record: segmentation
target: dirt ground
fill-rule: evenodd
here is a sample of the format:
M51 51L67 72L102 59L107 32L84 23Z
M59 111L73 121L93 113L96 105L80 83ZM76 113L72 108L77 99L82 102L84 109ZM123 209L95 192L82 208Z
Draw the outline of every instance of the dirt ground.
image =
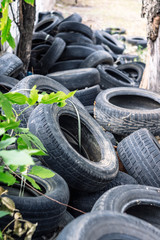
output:
M78 4L75 4L75 0L57 0L54 10L58 10L62 12L65 17L75 12L80 14L82 16L83 22L89 26L93 29L97 29L101 30L107 27L122 27L126 29L128 36L137 36L146 37L146 19L141 18L141 0L77 0Z

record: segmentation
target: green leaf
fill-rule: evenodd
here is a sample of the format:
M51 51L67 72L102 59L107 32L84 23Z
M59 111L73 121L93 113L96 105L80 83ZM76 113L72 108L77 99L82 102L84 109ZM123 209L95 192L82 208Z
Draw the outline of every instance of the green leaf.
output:
M4 121L6 122L0 122L0 128L5 128L6 131L10 129L14 129L18 127L20 123L20 119L19 121L17 121L14 119L10 119L10 122Z
M28 144L27 146L26 142L23 141L22 137L20 137L17 139L18 149L18 150L27 149L28 148Z
M3 2L2 12L1 25L1 29L0 30L4 30L3 29L7 23L8 17L9 3L9 2L10 1L6 0L4 1Z
M18 166L16 165L9 165L9 168L13 171L15 172L18 168Z
M1 152L0 150L0 156L3 158L3 162L4 161L6 165L20 165L18 166L27 165L33 165L35 164L32 158L29 153L26 152L26 150L20 150L22 151L16 150L2 150Z
M5 128L0 128L0 136L2 136L5 132Z
M67 94L67 98L69 98L73 96L74 96L74 95L77 91L76 89L75 91L71 91L71 92Z
M47 151L40 140L39 139L38 137L34 135L30 132L28 132L27 136L30 140L38 149L42 150L42 151L47 153Z
M1 139L1 140L5 140L11 137L10 136L9 134L4 134Z
M24 95L20 93L16 92L9 92L3 95L6 97L11 103L12 101L12 104L17 104L22 105L26 103L28 98Z
M30 172L29 173L29 174L39 176L37 177L46 178L50 178L54 176L56 174L54 172L41 166L33 166Z
M25 0L25 2L33 6L34 4L34 0Z
M3 149L12 144L16 142L14 141L18 140L14 137L12 137L5 140L1 141L0 142L0 149Z
M36 85L31 89L30 94L30 96L28 100L29 105L33 105L37 102L39 97L38 94L38 90L36 90Z
M26 144L27 147L24 148L27 149L29 148L30 150L32 148L30 140L27 135L28 134L20 134L21 140L22 138L24 145L23 143L23 148ZM22 141L21 142L22 144Z
M46 153L39 149L26 149L25 151L30 155L35 155L39 156L44 155L48 155Z
M7 42L7 38L9 37L11 25L12 22L10 18L8 16L7 22L3 29L1 30L2 32L1 36L1 40L2 46L6 40Z
M25 165L21 166L20 165L20 169L19 167L21 173L25 172L27 170L27 166Z
M60 102L57 104L59 107L64 107L66 104L65 100Z
M0 211L0 218L4 217L5 216L10 214L10 212L4 211ZM0 239L2 239L1 236L3 235L0 235ZM1 231L1 233L2 233L2 232Z
M0 105L2 106L2 110L3 110L7 118L11 118L13 114L12 110L12 106L10 102L2 93L1 91L0 94Z
M11 46L14 50L16 46L15 41L13 37L10 32L9 32L7 36L7 39L6 39L10 46L10 48Z
M41 190L40 186L36 183L34 179L26 175L22 175L32 184L33 187L39 190Z
M16 180L16 179L13 175L8 172L0 172L0 182L2 182L8 184L8 186L15 184Z
M18 133L29 133L29 128L16 128L15 132Z
M3 240L3 235L1 229L0 232L0 239Z

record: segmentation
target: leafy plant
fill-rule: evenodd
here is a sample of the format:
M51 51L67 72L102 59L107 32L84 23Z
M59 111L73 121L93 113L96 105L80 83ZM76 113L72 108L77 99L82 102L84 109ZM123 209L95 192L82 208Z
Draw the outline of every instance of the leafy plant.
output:
M2 45L7 41L10 46L14 49L16 45L15 46L15 41L12 35L11 34L10 30L11 28L12 21L9 16L8 14L9 12L9 8L10 4L14 1L12 0L2 0L1 4L0 13L3 16L0 19L0 25L1 39L1 43ZM24 0L25 2L29 4L34 5L34 0Z
M4 94L0 91L0 105L1 109L0 120L0 176L0 182L3 182L9 186L15 184L17 181L16 175L19 174L24 181L22 182L28 181L35 188L40 190L40 188L33 178L27 175L29 174L38 176L42 178L47 178L55 176L53 172L40 166L36 166L32 157L32 155L46 155L47 151L44 147L40 140L34 135L26 128L19 128L20 122L19 117L22 113L17 114L15 110L13 105L16 104L22 105L27 103L27 107L23 111L31 106L36 105L41 103L46 104L50 104L57 103L61 107L66 106L66 100L74 95L75 91L71 92L67 95L60 91L56 93L53 92L49 94L45 92L41 93L36 89L36 85L31 89L29 97L17 92L9 92ZM4 204L1 199L0 197L2 206L0 209L0 218L10 213L8 210L4 211ZM16 144L17 148L12 150L12 144ZM22 218L19 218L14 221L18 221L22 222ZM34 165L31 169L28 167ZM3 234L0 230L0 236Z

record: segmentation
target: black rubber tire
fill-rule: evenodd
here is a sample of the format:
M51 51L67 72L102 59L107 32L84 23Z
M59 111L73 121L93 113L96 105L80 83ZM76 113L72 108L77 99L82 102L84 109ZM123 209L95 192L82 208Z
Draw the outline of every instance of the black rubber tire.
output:
M0 56L0 74L3 75L9 76L15 78L16 78L21 70L22 70L23 64L20 58L19 58L14 54L8 52L4 53L4 54Z
M141 81L143 75L144 69L143 67L135 62L131 63L127 63L119 65L117 68L119 70L126 74L127 74L128 77L131 78L139 85Z
M64 51L59 60L60 61L71 60L80 59L84 59L94 52L96 51L92 48L81 46L76 46L72 45L74 46L67 46Z
M61 71L76 69L78 69L83 60L79 60L80 59L76 60L72 60L64 61L59 61L52 65L52 66L49 70L48 72L51 73Z
M39 12L38 15L38 22L39 22L47 18L57 16L60 20L61 21L64 19L63 14L59 11L50 11L52 12L49 11L47 12Z
M123 73L119 70L112 66L104 65L98 65L97 68L100 74L101 81L100 82L101 89L105 89L117 87L130 87L130 88L134 87L138 87L139 84L135 82L125 74Z
M72 14L67 17L62 20L64 21L60 21L62 22L60 23L70 21L77 22L81 22L82 20L82 18L78 13L74 13Z
M114 188L113 188L105 193L98 199L93 208L92 211L114 211L114 212L132 215L140 219L142 219L160 229L159 216L160 218L160 207L159 188L150 187L150 186L137 185L133 185L127 184L129 185L118 186Z
M113 65L113 61L114 63L112 56L110 54L103 50L99 50L97 51L96 51L92 53L84 59L80 66L80 68L93 67L97 67L97 65L104 63L104 64Z
M36 46L31 50L31 52L30 61L28 69L29 71L40 74L42 71L41 67L39 63L40 60L49 49L50 47L50 45L46 44L41 44Z
M84 106L93 105L96 97L99 94L100 90L100 86L98 85L96 85L91 87L87 87L84 89L78 90L75 94L75 98L76 96L79 100Z
M16 79L8 76L2 75L0 75L0 92L5 93L9 92L19 81Z
M144 89L132 88L124 88L114 88L106 90L100 92L96 98L96 102L94 111L96 119L102 127L103 126L106 130L118 135L125 136L141 128L146 128L154 134L155 136L160 134L160 120L159 122L160 114L160 101L159 94Z
M53 36L55 36L55 33L56 35L58 25L60 22L59 18L55 16L51 17L49 17L39 22L35 25L34 31L37 32L43 31Z
M56 105L58 104L48 105L39 105L31 114L28 122L29 130L40 139L47 150L49 156L42 157L49 167L59 173L66 181L70 187L84 191L93 192L103 188L109 180L113 179L118 174L118 163L116 154L110 141L105 136L105 134L97 122L85 111L81 108L77 107L81 121L81 144L82 154L72 146L67 139L66 132L71 134L73 140L78 143L78 138L77 133L78 129L77 114L73 106L68 103L65 107L61 108Z
M105 133L106 135L110 140L113 146L116 146L117 145L117 141L114 136L111 132L106 131Z
M13 186L9 187L5 187L2 183L1 185L5 189L12 190L13 193L9 193L8 196L10 198L14 201L16 209L18 209L22 215L24 219L29 221L33 223L38 223L36 230L33 237L40 236L44 234L52 231L56 229L66 212L66 206L56 202L57 201L64 204L68 204L69 198L69 190L67 184L61 176L56 173L52 178L42 179L36 176L28 175L31 177L40 185L43 190L44 196L40 195L35 192L28 187L27 190L27 194L22 197L17 196L19 188L20 188L20 184L15 186L15 189ZM9 221L13 218L7 216L0 219L0 225L5 227ZM56 201L52 201L45 196L55 199ZM16 196L11 194L15 194L15 190L17 192Z
M43 44L47 44L51 45L53 43L54 39L53 37L45 32L41 31L42 32L34 32L32 36L32 48L33 48L38 45Z
M38 90L49 92L49 93L52 92L62 91L67 94L69 93L69 90L63 86L63 85L48 77L40 75L33 75L26 77L19 82L11 91L17 91L29 97L30 91L28 91L28 89L32 89L34 85L36 85ZM18 119L21 120L20 126L23 127L27 127L27 124L29 116L36 106L34 105L29 108L20 115ZM18 114L22 112L28 105L24 104L25 105L20 105L16 104L12 106L14 107L14 108ZM72 100L77 106L77 104L84 109L86 109L84 107L77 98L73 97L72 96Z
M124 64L129 62L134 63L134 61L139 61L139 59L140 59L138 55L124 54L119 54L121 55L117 55L116 64L119 65Z
M63 71L49 74L47 76L55 80L63 85L70 90L82 89L86 87L90 87L100 83L100 76L98 70L94 68L84 68L82 69L76 69ZM78 97L80 95L79 93Z
M95 31L97 42L95 43L101 44L99 43L103 43L109 46L109 47L114 53L118 54L122 54L125 48L125 45L121 44L121 42L119 41L111 35L108 33L104 31Z
M114 27L116 28L112 27L109 27L111 28L106 28L105 31L106 32L113 35L114 34L126 34L126 30L125 29L120 27Z
M66 45L64 41L63 40L63 39L57 37L53 39L55 40L54 41L49 49L46 53L40 60L39 64L42 69L42 74L47 74L49 69L50 69L55 62L59 59L62 54L64 50Z
M93 44L93 41L89 38L80 33L72 32L62 32L64 33L60 33L56 34L56 37L62 38L66 43L67 44L74 43L72 42L76 43L74 42L81 43L88 43Z
M128 37L126 40L127 42L133 45L140 46L144 49L145 48L147 47L147 39L140 37Z
M138 219L134 217L123 214L111 212L110 210L105 212L96 212L88 213L79 217L67 225L62 231L57 238L57 240L95 240L133 240L158 240L160 237L160 231L156 228L144 221Z
M144 62L136 61L136 65L137 64L143 67L143 69L145 69L146 65Z
M97 45L92 43L82 43L80 42L76 43L78 42L73 42L72 44L71 42L69 46L74 46L72 45L77 46L83 46L87 47L92 48L95 50L104 50L103 46L102 45L98 45L97 43Z
M147 185L156 187L160 187L160 177L159 179L160 173L160 146L158 142L154 136L146 129L141 129L136 131L127 137L122 140L118 145L117 149L119 157L125 168L128 173L136 179L139 184Z
M88 37L88 38L93 39L93 33L91 29L91 28L84 24L77 22L69 21L65 21L67 22L63 22L59 24L58 29L59 32L78 32L83 34Z
M136 180L134 178L127 174L119 171L117 176L112 180L107 183L106 184L105 188L100 191L94 192L96 193L91 193L73 190L74 189L70 189L70 198L69 205L73 207L81 210L84 212L89 212L92 210L93 206L98 199L107 191L112 188L120 185L133 184L138 184ZM75 217L80 216L82 213L70 208L68 208L68 211Z

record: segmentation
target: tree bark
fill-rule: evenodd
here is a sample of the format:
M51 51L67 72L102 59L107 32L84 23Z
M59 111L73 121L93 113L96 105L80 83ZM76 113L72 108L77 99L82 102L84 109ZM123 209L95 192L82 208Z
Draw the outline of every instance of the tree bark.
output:
M23 0L19 0L19 26L20 36L17 54L18 56L22 61L24 65L23 70L25 74L27 71L30 59L31 46L32 40L32 35L34 26L35 16L35 3L33 7L29 4L28 4Z
M151 90L155 92L160 92L160 41L160 1L158 0L142 0L142 17L146 16L147 18L147 28L148 48L146 66L143 77L140 87L143 88Z

